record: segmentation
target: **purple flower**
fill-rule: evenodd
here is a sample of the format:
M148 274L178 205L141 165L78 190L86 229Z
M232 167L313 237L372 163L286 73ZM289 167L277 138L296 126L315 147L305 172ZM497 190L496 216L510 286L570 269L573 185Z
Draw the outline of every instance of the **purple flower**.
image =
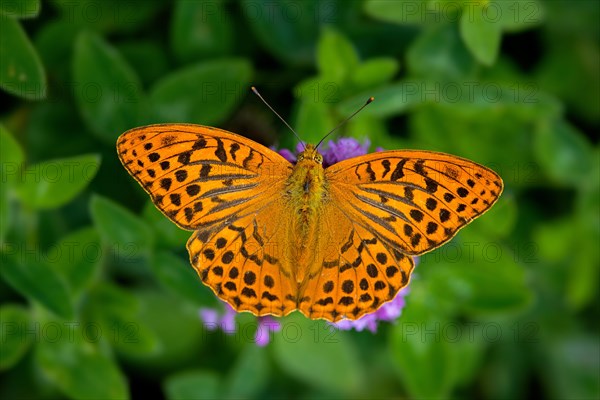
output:
M199 315L206 329L213 331L219 329L223 330L226 334L234 334L236 330L236 326L235 317L237 313L228 303L224 303L224 311L222 315L218 310L211 308L201 308L199 311Z
M292 163L295 163L297 159L295 154L291 151L288 149L283 149L277 150L273 148L273 150L275 150L282 156L287 160Z
M281 323L270 316L266 316L264 317L258 317L258 325L254 339L257 346L263 347L267 345L270 341L270 332L277 332L281 330Z
M346 159L367 154L370 143L367 138L362 144L357 140L353 138L340 138L336 141L329 141L327 147L321 151L324 158L324 166L326 167ZM296 145L295 152L285 148L277 150L274 146L270 148L275 150L287 160L293 163L297 161L296 155L302 152L306 144L301 142ZM375 151L382 151L382 149L378 147Z
M408 287L404 287L396 295L394 299L384 304L373 313L367 314L356 320L342 320L331 324L341 330L349 330L354 329L357 331L361 331L367 329L374 333L376 333L379 321L394 322L399 318L406 303L405 298L409 293L410 291ZM418 264L419 258L414 256L415 267Z
M220 317L217 311L213 309L209 308L201 308L199 311L199 315L206 329L212 331L218 329L219 325Z
M367 314L356 320L342 320L332 324L340 330L348 330L355 329L356 331L360 331L367 329L374 333L376 333L379 321L395 322L399 318L405 305L405 297L409 292L408 286L399 291L393 300L383 305L373 313Z
M227 334L231 335L235 334L237 327L235 319L237 313L228 303L223 303L224 309L222 313L215 309L211 308L200 308L199 315L206 329L212 331L220 329ZM255 344L262 347L266 346L270 341L270 332L276 332L281 330L281 324L276 320L269 316L256 318L258 323L254 339Z
M340 138L336 141L329 141L328 146L323 152L324 162L324 166L329 166L341 161L347 159L367 154L370 142L367 138L362 144L354 138Z

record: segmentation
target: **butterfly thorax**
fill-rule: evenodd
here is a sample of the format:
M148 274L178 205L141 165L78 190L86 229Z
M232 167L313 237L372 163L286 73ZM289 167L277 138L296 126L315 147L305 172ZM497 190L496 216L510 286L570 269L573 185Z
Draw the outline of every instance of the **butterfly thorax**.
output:
M292 273L299 284L303 282L312 265L314 256L314 247L317 240L319 218L327 191L327 184L322 163L324 157L311 145L307 145L306 149L298 155L298 160L291 174L286 183L287 193L291 210L294 216L291 220L290 234L294 235L293 242L298 244L290 249L290 260L294 260Z

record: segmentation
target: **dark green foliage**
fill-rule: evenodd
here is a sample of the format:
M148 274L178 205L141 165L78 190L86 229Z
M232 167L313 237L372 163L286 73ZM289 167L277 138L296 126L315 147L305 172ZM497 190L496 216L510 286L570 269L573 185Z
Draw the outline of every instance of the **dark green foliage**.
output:
M356 0L296 1L242 0L66 1L0 0L0 249L0 398L121 399L161 395L168 399L217 398L599 398L600 158L597 139L600 126L600 4L595 1L490 0L481 2ZM406 308L396 324L381 324L377 333L333 330L326 323L292 315L282 320L283 328L265 349L254 344L256 318L239 314L236 334L205 330L198 316L199 307L219 307L218 301L189 265L185 244L189 236L162 216L117 160L115 139L129 128L157 122L192 122L232 130L266 144L294 148L296 139L249 90L253 84L308 142L315 142L373 95L376 100L336 134L370 140L372 148L439 150L472 159L496 170L505 180L506 190L495 207L445 246L421 258L411 282Z

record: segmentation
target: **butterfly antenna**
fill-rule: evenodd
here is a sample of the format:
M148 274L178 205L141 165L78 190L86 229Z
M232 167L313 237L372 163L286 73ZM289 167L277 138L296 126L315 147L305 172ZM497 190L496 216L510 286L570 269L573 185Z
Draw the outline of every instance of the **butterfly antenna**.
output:
M320 144L330 135L339 128L351 119L368 105L373 101L374 101L374 97L370 97L361 107L348 117L341 122L321 139L315 148L319 148Z
M280 120L291 130L298 140L303 146L305 148L304 144L294 129L276 112L269 104L260 94L257 89L253 86L251 88L255 95L257 95L263 102Z

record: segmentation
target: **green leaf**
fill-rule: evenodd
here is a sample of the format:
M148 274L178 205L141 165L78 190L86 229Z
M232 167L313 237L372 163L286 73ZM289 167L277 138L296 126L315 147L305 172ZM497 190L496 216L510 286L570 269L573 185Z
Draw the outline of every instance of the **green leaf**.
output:
M311 101L317 103L337 104L341 100L344 89L342 84L320 76L308 78L300 82L294 89L294 97L303 101Z
M378 147L391 150L406 147L399 144L401 142L397 137L393 137L387 132L387 128L384 121L371 115L359 113L352 120L348 122L344 130L344 136L352 137L357 139L362 142L368 141L371 144L369 152L373 152Z
M534 105L518 102L512 102L510 90L499 87L498 101L491 101L479 90L474 91L470 103L466 98L458 102L437 102L433 99L428 104L417 109L410 116L409 122L413 140L413 146L458 155L490 167L502 177L507 187L515 185L526 186L536 185L541 175L540 165L532 161L531 146L533 124L541 117L546 118L554 115L556 102L541 100ZM502 154L511 154L510 161ZM466 96L466 90L458 90ZM498 148L504 149L504 153L498 152Z
M390 58L381 57L368 60L358 66L352 75L352 83L360 90L371 88L389 82L397 72L399 68L399 64L397 60Z
M223 397L232 399L235 398L255 398L266 388L269 381L269 362L267 356L267 349L252 345L246 345L236 360L234 365L224 381L225 392Z
M9 231L13 218L13 214L11 211L11 204L10 200L12 196L11 189L20 176L20 172L24 158L23 150L19 144L2 124L0 124L0 159L2 160L0 163L0 244L4 243L5 235Z
M564 120L546 120L541 121L535 134L533 146L536 159L545 171L547 175L561 184L589 186L591 174L597 166L594 162L591 145L580 132Z
M545 21L545 4L537 0L524 0L508 1L496 0L489 3L489 7L495 9L490 11L489 18L497 18L493 15L497 15L503 31L508 32L519 32L539 26Z
M170 69L168 62L167 50L157 42L149 40L145 41L137 39L118 43L117 47L119 51L136 72L145 86L151 84L168 73Z
M6 0L0 2L0 17L8 17L17 19L34 18L38 16L41 8L40 0Z
M210 399L217 399L220 395L221 379L214 371L194 370L190 371L182 372L169 376L163 384L164 391L168 400L181 400Z
M224 60L204 62L172 73L157 83L152 89L151 96L154 111L153 122L179 122L200 123L204 125L214 125L223 122L246 94L250 92L249 86L252 75L252 67L248 61L241 59L224 59Z
M27 158L31 163L74 155L99 152L98 143L85 134L79 134L86 131L86 129L72 102L61 101L53 96L52 100L38 103L32 108L26 129L22 134L27 138ZM111 161L114 157L112 151L108 156Z
M117 251L123 253L122 255L128 257L137 257L148 254L154 243L155 238L154 233L150 228L147 223L121 206L106 198L99 196L94 196L91 200L90 205L92 218L97 229L104 243L110 244L115 246Z
M482 388L482 396L486 398L503 399L511 399L520 397L527 386L527 378L529 367L523 359L531 358L536 359L535 363L542 362L540 357L535 356L533 352L528 351L528 348L539 341L537 337L539 330L539 320L535 321L530 320L526 322L518 321L512 324L500 325L493 321L482 324L481 334L485 335L482 339L494 339L495 332L508 333L501 341L485 351L485 362L480 371L478 379L487 382ZM499 332L498 328L504 330ZM507 343L512 339L512 343Z
M47 251L46 259L52 264L55 271L65 278L69 287L74 294L78 294L88 287L94 279L98 275L101 263L102 251L100 244L100 239L96 229L89 227L71 232L61 239Z
M64 106L64 103L58 103L57 99L67 99L71 101L75 91L82 88L72 80L72 62L75 40L81 29L81 26L72 23L72 20L68 18L63 19L53 19L43 24L35 33L34 40L34 44L39 53L41 59L50 79L50 87L48 95L54 106ZM69 103L69 110L72 114L72 105Z
M451 343L450 349L454 353L451 357L455 360L461 360L454 363L454 380L458 386L464 386L470 384L479 377L486 352L486 339L493 338L492 334L499 325L496 322L489 325L486 323L473 322L469 321L464 325L452 321L441 330L446 340ZM489 328L490 332L486 332Z
M138 1L124 2L120 0L103 0L99 2L95 0L79 0L76 2L69 0L53 0L51 3L58 11L60 19L67 20L70 24L101 32L108 32L127 33L131 34L152 23L153 19L162 11L164 11L165 1L160 0L156 1Z
M471 266L456 269L456 285L462 285L469 292L468 301L465 305L466 309L475 315L512 312L526 308L532 302L532 295L529 289L524 285L523 271L513 267L511 271L506 271L502 268L510 263L495 264L491 263L479 263ZM492 250L488 247L482 247L481 251L493 258L497 256L496 249ZM524 253L526 257L530 256L526 243ZM513 278L509 273L517 273L519 279ZM505 247L502 251L509 252Z
M84 311L90 324L99 324L98 332L106 332L107 341L122 355L131 356L142 356L156 354L159 350L158 338L146 323L140 319L140 301L135 295L115 285L104 283L94 287L89 293Z
M129 399L127 380L115 361L109 357L98 348L94 342L98 340L91 329L84 329L75 323L48 321L46 325L54 325L61 329L67 328L66 332L59 336L57 340L42 340L36 347L36 365L40 368L46 379L54 383L68 397L76 399Z
M20 305L14 304L5 304L0 307L0 345L2 349L0 352L0 372L9 369L20 361L27 351L32 341L32 336L28 334L30 323L30 315L29 310Z
M600 239L600 235L597 233L586 231L584 224L580 223L578 228L574 234L578 237L589 237L589 240L577 241L574 247L569 249L572 255L568 260L568 268L574 268L573 273L567 274L566 293L566 300L570 307L574 309L581 309L594 303L598 297L599 288L597 283L600 278L600 251L597 245ZM597 225L599 220L597 217L595 221ZM596 205L600 204L596 201Z
M281 368L294 377L310 385L330 392L356 396L364 387L364 374L355 349L344 333L322 321L312 321L296 314L288 317L282 321L282 330L274 335L273 350L273 355Z
M23 178L17 190L21 201L31 207L38 209L56 208L69 202L75 197L92 181L99 167L100 161L99 155L89 154L70 158L51 160L29 166L23 173Z
M486 212L485 217L479 218L476 223L479 229L480 229L491 236L498 237L508 237L513 230L518 220L518 206L514 197L512 197L510 193L504 193L497 202L490 210Z
M46 77L39 57L19 22L5 16L0 16L0 52L3 56L0 60L0 87L9 93L30 100L37 100L45 98L47 86Z
M157 237L156 244L162 248L170 248L178 250L185 248L187 241L190 237L190 232L180 228L159 211L151 201L147 201L142 212L142 215L145 221L151 225Z
M599 288L597 284L600 277L600 249L597 245L600 241L600 210L598 206L600 202L600 157L600 152L596 147L593 158L595 167L591 173L587 185L582 186L577 196L576 209L576 221L574 225L572 217L567 219L573 231L569 241L573 245L569 249L569 254L565 259L569 268L574 267L577 272L567 274L566 300L573 309L581 309L592 304L598 297Z
M337 12L339 5L335 2L305 1L300 2L288 0L273 3L268 0L244 0L241 4L244 16L254 35L263 47L284 63L299 66L311 66L314 60L315 47L318 37L320 26L334 21L337 17Z
M597 397L600 392L600 383L598 379L598 372L600 368L600 347L596 335L582 332L569 332L552 338L547 345L548 351L540 362L543 367L539 370L546 383L548 389L554 393L556 398L588 399Z
M171 48L178 59L183 63L197 61L217 56L224 56L232 52L233 45L233 29L231 16L227 14L222 0L213 0L198 2L180 0L176 2L171 27Z
M476 70L477 64L462 41L455 26L450 24L444 25L435 25L429 28L419 35L407 51L407 67L410 73L416 76L429 78L433 80L452 81L467 78L472 76Z
M342 115L349 115L365 103L366 99L372 96L376 99L372 104L364 109L360 114L368 114L374 117L385 118L406 113L407 111L423 102L423 98L421 94L421 89L423 82L416 80L408 80L392 84L389 84L374 90L369 90L345 100L338 105L338 112Z
M478 220L467 229L460 232L459 237L427 256L426 261L434 263L435 268L431 270L430 282L437 297L444 303L450 302L462 306L464 311L476 316L493 314L510 313L521 310L530 305L533 298L532 292L525 279L525 265L539 262L537 243L527 242L519 242L511 247L500 244L494 236L487 236L481 229L477 229Z
M371 0L367 0L364 5L364 9L366 14L378 20L405 25L421 25L427 23L428 18L432 18L435 14L434 10L429 10L429 0L399 0L393 1Z
M480 2L476 3L465 4L460 22L460 28L461 36L467 47L475 57L479 61L483 64L489 66L494 64L498 56L502 34L502 25L500 21L501 11L496 7L491 6L496 3Z
M57 315L67 319L72 318L74 314L74 309L68 287L60 275L52 268L42 261L43 255L38 252L34 253L26 251L26 248L18 244L5 243L1 253L2 261L2 278L16 290L29 300L36 302Z
M23 150L18 142L13 137L11 133L0 123L0 157L3 161L0 163L1 183L5 184L7 181L16 179L8 177L11 175L16 175L16 173L25 159Z
M575 40L570 36L566 36L554 34L546 39L552 43L539 62L536 74L535 82L541 88L556 95L565 103L571 113L586 120L590 123L598 123L600 119L600 76L596 73L600 68L600 48L592 37ZM585 8L577 8L578 14L572 26L562 28L571 35L573 30L585 27L585 23L580 21L594 16L599 17L598 8L596 5L596 13L589 9L586 13ZM560 11L561 14L575 12L575 8L569 7ZM564 16L560 15L555 22L562 22ZM553 29L558 29L553 25Z
M0 185L0 246L4 246L6 239L6 235L9 231L13 223L11 208L12 204L9 198L9 188L7 183Z
M330 114L327 104L319 102L305 101L301 101L297 111L294 125L301 138L308 143L316 143L328 132L334 127L334 122Z
M97 35L89 32L83 32L77 37L73 59L73 76L79 87L75 92L76 103L83 118L89 129L102 140L109 144L114 145L118 136L127 130L139 125L143 96L141 82L133 70L116 50Z
M140 305L140 313L136 318L142 325L147 327L157 341L156 352L140 354L127 354L128 363L134 365L138 371L150 373L154 375L170 373L174 370L179 369L184 365L196 365L198 361L198 355L207 351L201 347L207 343L207 337L212 334L217 335L221 333L209 333L203 327L198 314L198 307L188 302L181 301L180 297L173 296L150 286L148 289L133 291Z
M212 303L216 304L213 293L202 283L198 275L188 261L184 261L180 258L168 252L162 252L156 253L151 262L151 266L155 275L164 286L176 295L188 300L197 306L206 306Z
M322 33L317 46L317 67L322 77L336 82L341 83L352 75L359 63L359 57L351 42L338 32L330 28L325 28Z
M416 398L447 398L451 391L454 378L455 353L451 349L446 337L440 335L440 331L448 322L419 299L411 293L410 301L403 312L400 323L392 327L391 342L391 352L400 377L411 397Z
M539 255L547 261L563 261L569 259L573 253L574 247L576 247L577 235L578 224L574 224L572 218L565 218L551 221L541 221L537 223L534 229L532 237L534 242L539 244Z

